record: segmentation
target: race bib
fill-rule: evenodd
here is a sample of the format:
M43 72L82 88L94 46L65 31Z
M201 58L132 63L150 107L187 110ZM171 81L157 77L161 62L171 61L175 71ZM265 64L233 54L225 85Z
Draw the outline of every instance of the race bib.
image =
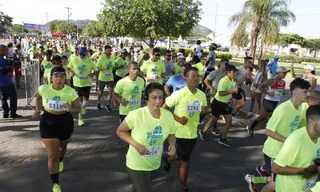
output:
M88 78L88 76L84 75L80 75L79 78L81 80L87 80Z
M147 149L149 152L149 154L145 155L142 156L145 157L152 157L161 155L163 147L162 145L160 146L147 147Z
M313 187L315 186L317 179L318 178L312 178L308 179L304 187L304 190L308 191L309 190Z
M131 100L129 103L130 106L141 106L141 100Z
M112 76L112 73L111 72L107 72L106 71L105 76L108 77Z
M187 112L191 112L189 113L196 112L201 112L201 105L198 101L197 103L187 103Z
M276 91L275 94L276 97L281 97L283 95L283 91Z
M47 105L48 109L56 111L66 111L65 107L64 109L64 104L66 103L65 101L61 101L49 100L47 103Z
M157 78L157 74L153 74L149 76L149 79L154 80L158 79Z

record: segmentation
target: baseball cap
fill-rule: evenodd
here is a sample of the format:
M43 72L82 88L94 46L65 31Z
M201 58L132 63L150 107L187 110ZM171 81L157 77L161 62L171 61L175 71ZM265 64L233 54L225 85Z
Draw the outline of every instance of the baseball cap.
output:
M83 47L82 47L79 52L80 55L86 55L88 51L87 48Z
M315 66L308 64L310 65L305 66L304 69L311 70L311 71L315 71Z
M178 56L177 59L185 59L185 58L182 54Z
M121 51L121 53L127 53L128 52L126 48L123 48Z
M275 54L274 59L278 59L279 57L280 56L276 55Z
M277 68L276 73L286 73L291 71L292 70L287 70L285 67L281 66Z
M61 63L61 57L59 55L55 55L52 57L52 61L60 61Z
M235 72L240 71L233 65L226 65L226 71L230 71L228 72L233 71Z
M183 62L185 63L182 63L182 67L187 68L191 68L192 67L191 63L187 62Z
M51 77L56 74L64 74L65 76L66 72L65 69L63 67L59 66L57 67L53 67L51 70Z

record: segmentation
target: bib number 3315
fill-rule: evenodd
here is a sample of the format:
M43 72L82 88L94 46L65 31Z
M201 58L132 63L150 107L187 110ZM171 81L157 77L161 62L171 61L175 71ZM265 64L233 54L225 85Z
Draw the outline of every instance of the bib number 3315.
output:
M58 111L65 111L64 104L67 102L61 101L49 100L47 104L48 108L48 109Z

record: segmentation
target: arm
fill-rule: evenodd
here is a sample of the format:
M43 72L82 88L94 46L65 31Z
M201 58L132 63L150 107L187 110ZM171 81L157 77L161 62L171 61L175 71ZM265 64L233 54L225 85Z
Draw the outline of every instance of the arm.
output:
M220 91L218 92L219 96L225 96L229 95L233 93L236 93L238 90L238 88L234 88L234 89L227 91Z
M317 79L315 77L312 79L311 86L311 90L315 89L317 84Z
M39 93L37 93L36 100L36 110L34 112L32 116L33 118L37 118L40 117L41 110L42 104L42 98Z
M267 130L266 128L265 133L267 136L272 138L276 140L281 142L285 142L286 138L287 137L284 137L275 132L268 129Z
M165 84L164 88L166 95L169 96L171 95L170 88L166 85Z
M207 78L204 80L204 84L210 89L213 94L216 94L216 89L212 87L211 83L210 83L208 78Z
M119 94L117 94L114 90L113 92L113 98L118 102L124 106L127 106L128 103L129 102L121 98Z
M72 102L71 104L71 108L68 112L76 114L80 113L81 110L80 105L80 101L78 97L77 99Z
M172 111L170 111L170 108L165 102L162 107L163 108L169 111L172 113L175 120L176 121L182 125L185 125L188 121L189 120L185 117L179 117L175 115Z
M259 87L259 88L263 93L267 94L272 97L274 94L275 93L271 93L267 92L266 88L271 85L272 85L272 84L274 80L275 79L270 78L272 79L269 79L263 82Z

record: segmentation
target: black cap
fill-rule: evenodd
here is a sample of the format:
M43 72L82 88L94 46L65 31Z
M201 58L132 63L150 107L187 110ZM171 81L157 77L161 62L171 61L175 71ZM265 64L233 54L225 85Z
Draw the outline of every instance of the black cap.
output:
M51 70L51 77L56 73L60 73L61 75L61 73L65 75L66 73L66 71L63 67L59 66L57 67L53 67Z
M232 71L236 72L239 71L234 65L230 65L226 67L226 71Z
M51 50L47 50L46 55L47 56L49 56L53 54L53 51Z

